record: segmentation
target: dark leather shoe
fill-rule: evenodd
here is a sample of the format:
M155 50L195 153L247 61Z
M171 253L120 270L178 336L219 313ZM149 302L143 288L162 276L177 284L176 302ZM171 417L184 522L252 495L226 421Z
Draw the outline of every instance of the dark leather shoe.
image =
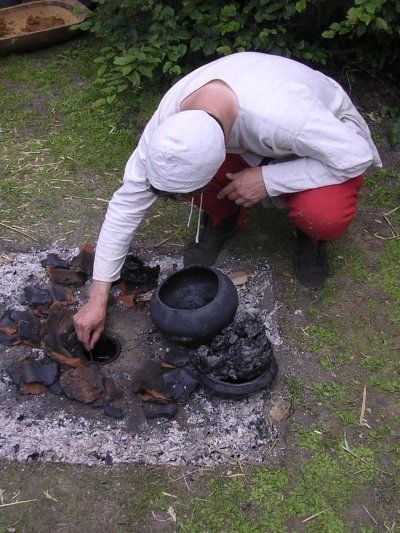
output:
M217 226L213 226L211 217L204 213L202 217L202 225L199 237L199 243L192 241L186 246L183 252L184 267L199 264L209 266L213 265L226 241L234 235L237 231L236 227L239 211L223 221Z
M330 274L327 255L326 242L322 241L313 242L309 237L299 230L297 232L298 246L299 244L298 254L295 266L296 275L299 281L306 287L317 289L321 288Z

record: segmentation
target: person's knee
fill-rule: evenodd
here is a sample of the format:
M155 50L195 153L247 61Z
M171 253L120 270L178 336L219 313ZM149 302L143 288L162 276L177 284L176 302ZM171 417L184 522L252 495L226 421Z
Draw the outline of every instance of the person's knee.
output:
M342 236L351 223L356 213L357 203L357 194L362 186L363 180L362 175L340 184L304 191L287 196L285 200L289 209L289 216L295 224L301 230L314 240L335 240Z
M296 226L306 234L313 240L335 240L341 237L345 232L350 224L352 219L347 221L325 217L322 220L321 217L314 217L300 216L293 220Z
M289 216L297 227L314 240L334 240L340 238L344 233L354 218L356 211L356 201L344 205L340 203L335 205L331 201L329 205L316 205L315 202L300 202L301 205L293 205L289 206Z

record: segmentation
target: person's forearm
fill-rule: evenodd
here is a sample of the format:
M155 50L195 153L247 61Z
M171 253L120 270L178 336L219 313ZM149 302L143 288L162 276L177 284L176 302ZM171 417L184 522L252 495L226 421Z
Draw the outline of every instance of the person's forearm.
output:
M110 282L101 281L93 280L89 295L89 300L91 304L96 304L102 307L106 307L108 302L109 296L110 291L112 283Z

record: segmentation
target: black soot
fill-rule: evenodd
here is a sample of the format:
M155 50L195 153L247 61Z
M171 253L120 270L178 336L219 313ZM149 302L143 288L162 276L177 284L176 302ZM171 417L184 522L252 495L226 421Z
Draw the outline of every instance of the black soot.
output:
M218 278L213 272L200 268L193 267L190 272L183 272L180 276L178 272L163 286L160 292L160 298L166 305L174 309L187 310L192 310L201 308L213 301L216 296L218 289Z
M192 362L197 371L203 374L208 374L216 379L232 383L242 383L255 379L269 367L273 354L272 344L266 335L265 328L260 318L244 314L236 317L235 321L223 329L221 333L217 335L209 345L202 345L191 354Z

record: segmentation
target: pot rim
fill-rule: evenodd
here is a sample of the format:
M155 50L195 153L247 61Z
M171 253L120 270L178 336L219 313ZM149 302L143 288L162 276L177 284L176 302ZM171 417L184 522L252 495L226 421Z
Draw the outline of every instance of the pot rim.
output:
M179 270L171 274L165 279L162 282L156 289L153 294L153 301L157 298L159 305L163 306L166 309L173 311L178 311L181 313L196 313L200 310L206 309L214 303L216 295L217 295L221 285L220 275L224 276L234 285L230 278L220 270L215 268L200 264L196 264ZM216 293L212 300L203 306L192 309L180 309L170 306L163 301L160 296L160 292L171 279L176 276L181 274L186 271L195 269L200 269L211 272L214 274L217 281L217 288Z

